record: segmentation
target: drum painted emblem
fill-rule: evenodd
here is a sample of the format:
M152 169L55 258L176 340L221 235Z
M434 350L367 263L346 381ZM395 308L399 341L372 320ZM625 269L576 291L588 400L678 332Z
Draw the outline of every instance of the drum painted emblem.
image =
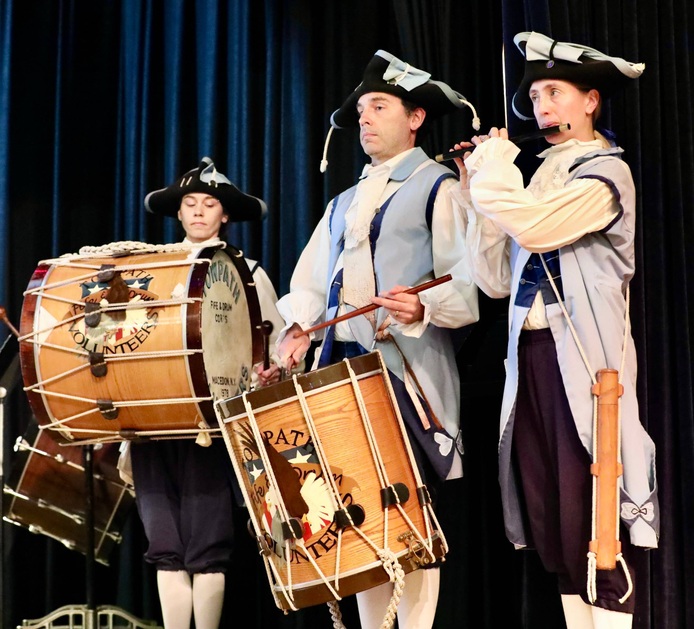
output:
M121 275L121 282L127 294L128 309L104 312L93 327L86 325L86 318L82 316L88 304L104 308L110 304L111 283L102 281L97 278L80 283L82 305L72 305L65 317L72 321L69 329L76 346L88 352L99 352L107 354L135 352L147 339L157 324L158 310L147 306L147 302L159 300L159 295L148 290L154 276L144 270L132 270ZM41 312L46 318L51 316L43 308ZM132 306L142 303L141 309ZM48 322L40 321L39 325L43 326Z

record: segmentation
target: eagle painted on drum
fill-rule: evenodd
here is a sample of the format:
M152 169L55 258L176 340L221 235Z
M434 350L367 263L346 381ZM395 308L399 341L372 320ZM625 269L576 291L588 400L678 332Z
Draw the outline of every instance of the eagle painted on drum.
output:
M282 526L282 505L290 517L301 523L301 537L305 540L326 528L332 523L335 510L329 487L324 478L311 471L307 473L302 481L296 469L310 456L297 454L295 459L290 460L274 448L267 438L263 437L262 442L276 482L276 487L267 478L267 490L263 498L263 525L272 538L280 544L284 541ZM254 466L262 463L257 442L248 423L240 422L240 442L258 457L249 473L252 484L262 481L266 474Z

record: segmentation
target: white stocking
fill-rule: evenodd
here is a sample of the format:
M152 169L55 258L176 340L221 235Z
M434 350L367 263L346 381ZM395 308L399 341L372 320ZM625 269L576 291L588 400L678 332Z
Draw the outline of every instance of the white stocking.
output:
M157 577L158 590L165 629L190 629L190 625L193 605L191 579L186 571L171 571L157 570Z
M592 610L592 606L584 602L579 595L561 595L561 600L564 613L567 629L594 629Z
M429 629L433 626L438 600L440 581L440 568L419 569L409 573L405 576L405 584L398 609L398 623L399 629Z
M384 621L386 614L393 592L393 583L388 582L356 594L360 621L361 629L379 629Z
M218 572L216 573L197 573L193 575L193 610L196 629L218 629L224 601L225 587L225 573Z
M592 610L594 629L631 629L633 619L633 615L628 613L609 610L593 606Z
M436 569L416 570L407 574L404 578L404 586L397 611L398 625L399 629L432 629L438 598L440 579L440 569ZM357 598L361 629L380 629L385 618L393 593L393 584L389 582L356 594Z

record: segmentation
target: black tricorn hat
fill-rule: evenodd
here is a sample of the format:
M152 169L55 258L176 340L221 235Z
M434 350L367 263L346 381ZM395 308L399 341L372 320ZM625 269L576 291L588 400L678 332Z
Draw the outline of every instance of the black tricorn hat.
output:
M580 86L597 89L603 98L607 98L623 87L632 79L638 78L645 69L645 64L628 62L619 57L611 57L592 48L576 44L556 41L538 32L521 32L514 37L514 42L526 59L524 76L512 100L512 108L519 118L527 120L534 119L533 106L529 96L529 89L534 81L546 79L564 80Z
M202 193L213 196L219 200L228 216L230 222L259 221L263 219L267 212L267 206L262 199L244 193L231 183L226 176L217 171L212 160L208 157L203 157L198 167L187 172L168 187L148 193L144 200L145 209L151 213L169 216L177 216L181 201L185 195L193 193Z
M378 50L366 66L362 81L339 108L331 116L330 120L333 128L344 128L357 125L359 118L356 108L359 98L364 94L372 92L381 92L397 96L425 109L428 118L432 120L466 106L470 106L476 118L476 113L466 98L442 82L431 80L431 75L404 62L383 50Z
M359 122L357 107L358 100L362 95L373 92L380 92L397 96L422 108L426 111L428 122L464 107L469 107L473 114L472 126L476 130L480 129L481 124L474 106L462 95L443 82L432 80L430 74L414 67L383 50L378 50L367 65L361 82L347 98L341 107L333 112L330 118L331 125L324 145L323 156L320 167L321 172L325 172L328 164L327 157L328 144L333 130L357 126Z

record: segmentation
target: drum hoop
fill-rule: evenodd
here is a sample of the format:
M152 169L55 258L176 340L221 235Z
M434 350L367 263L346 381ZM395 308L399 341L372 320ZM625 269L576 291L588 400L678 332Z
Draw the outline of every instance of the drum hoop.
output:
M339 577L341 581L350 577L360 576L368 572L382 568L383 564L380 560L374 558L374 561L360 565L349 570L341 571ZM292 589L297 592L306 591L324 585L324 581L320 578L316 578L311 580L308 579L291 585ZM394 557L403 563L411 551L407 548L403 548L398 551L393 551ZM439 541L440 537L440 531L435 529L427 540L433 542ZM327 581L334 586L336 579L336 575L326 575ZM275 590L281 591L281 584L273 586ZM289 585L282 583L286 587Z
M45 285L48 272L52 265L39 263L31 278L26 291L21 313L20 328L20 338L33 333L36 312L41 294L35 290L39 287ZM22 377L25 389L36 385L38 378L36 366L38 348L34 343L20 342L20 362ZM42 395L29 395L28 399L31 409L39 424L44 425L50 424L51 420ZM60 443L70 443L71 440L60 431L54 434L55 439Z
M294 381L302 389L304 396L311 396L314 392L319 393L333 387L347 385L351 383L349 372L344 360L317 371L310 371L296 376L291 380L285 380L268 387L261 388L250 393L250 400L254 410L267 409L297 398ZM385 370L379 359L380 350L349 359L349 363L353 370L358 380L382 374ZM243 400L239 395L225 400L220 400L216 403L221 417L225 424L243 417L247 414ZM395 403L391 397L391 403Z
M265 412L299 400L299 395L296 393L279 399L275 399L271 396L264 400L261 395L254 400L261 403L252 406L254 412ZM331 382L325 382L314 388L301 389L305 398L324 393L330 390L352 384L352 380L348 377L335 380ZM374 370L362 372L355 376L357 381L384 374L383 370L379 369L372 369ZM230 423L247 417L248 412L238 412L232 416L223 416L223 423ZM223 405L227 400L221 400L217 405ZM297 380L300 386L307 384Z
M207 258L211 260L218 251L225 253L234 265L241 278L248 307L251 327L252 365L262 361L262 337L260 304L250 269L242 252L228 244L225 248L206 248L198 251L197 259ZM191 273L189 283L189 296L195 301L186 308L186 349L202 350L202 294L210 263L195 266ZM206 398L210 396L207 373L205 368L203 352L194 352L187 357L191 382L196 398ZM199 403L201 416L205 418L215 418L213 402L206 400Z

